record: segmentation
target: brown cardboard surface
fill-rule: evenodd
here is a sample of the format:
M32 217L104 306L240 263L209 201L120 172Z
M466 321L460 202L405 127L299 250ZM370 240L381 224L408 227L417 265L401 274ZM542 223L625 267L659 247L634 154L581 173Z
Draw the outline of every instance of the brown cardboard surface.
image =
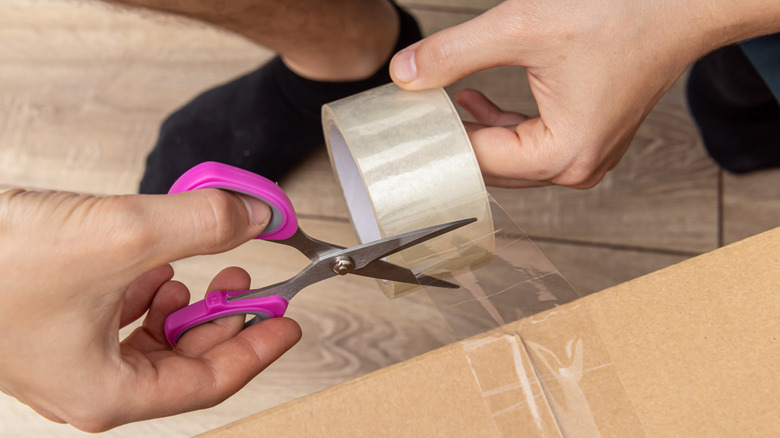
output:
M206 434L210 437L274 436L482 436L487 437L530 436L767 436L780 434L780 382L775 371L780 360L780 227L773 230L565 305L418 357L248 418Z

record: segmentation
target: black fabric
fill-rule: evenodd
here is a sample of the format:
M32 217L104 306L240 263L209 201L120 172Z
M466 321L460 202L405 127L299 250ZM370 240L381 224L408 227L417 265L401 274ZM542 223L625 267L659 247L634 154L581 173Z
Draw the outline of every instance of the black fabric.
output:
M175 180L191 167L205 161L216 161L236 166L257 173L277 182L311 152L324 144L320 113L323 104L390 82L389 60L371 77L364 80L348 82L321 82L300 77L288 69L277 56L259 69L225 84L204 92L169 116L162 124L156 145L147 158L146 166L139 192L149 194L166 193ZM396 6L400 17L401 29L394 53L421 39L420 29L412 16Z
M767 168L780 167L780 106L767 85L740 48L736 46L727 46L709 54L694 64L687 82L687 98L692 115L698 127L708 153L723 168L734 173L743 173Z

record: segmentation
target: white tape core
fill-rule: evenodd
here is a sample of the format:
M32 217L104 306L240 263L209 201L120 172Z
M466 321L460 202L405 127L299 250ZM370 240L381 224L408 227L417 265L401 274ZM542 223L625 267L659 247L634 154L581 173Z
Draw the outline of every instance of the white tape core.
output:
M369 242L382 238L375 215L371 214L374 210L361 174L345 140L337 126L331 123L328 129L328 135L333 165L339 177L344 194L347 201L348 208L359 238L361 242Z

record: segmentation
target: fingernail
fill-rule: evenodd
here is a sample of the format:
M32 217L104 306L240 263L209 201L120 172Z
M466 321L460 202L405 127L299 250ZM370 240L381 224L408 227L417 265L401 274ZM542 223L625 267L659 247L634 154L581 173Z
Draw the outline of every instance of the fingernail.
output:
M267 225L271 218L271 209L266 203L256 198L242 194L237 193L238 196L244 204L248 212L250 220L250 224L255 225Z
M393 64L393 72L395 77L402 82L410 82L417 78L417 69L415 61L415 51L412 49L407 49L396 54Z

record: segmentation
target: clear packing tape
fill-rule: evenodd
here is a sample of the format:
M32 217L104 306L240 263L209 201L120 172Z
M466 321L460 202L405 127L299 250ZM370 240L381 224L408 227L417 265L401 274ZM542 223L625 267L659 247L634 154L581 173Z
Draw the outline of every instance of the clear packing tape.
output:
M464 338L574 300L579 296L501 207L488 195L472 148L461 121L449 98L442 89L409 92L390 84L325 105L323 109L323 127L332 162L346 199L351 218L361 243L421 228L473 217L476 222L390 256L389 261L422 273L459 283L460 289L425 287L425 291L458 336ZM396 298L420 287L388 282L379 282L383 292L390 298Z
M391 299L422 289L459 340L523 319L553 309L581 297L486 190L477 162L460 118L443 89L409 92L388 84L323 106L322 124L331 160L345 196L352 221L361 243L437 224L473 217L478 221L388 257L390 262L461 285L458 290L380 282L380 289ZM610 360L596 339L586 346L575 330L568 338L541 335L528 342L518 331L462 341L463 349L490 412L503 436L513 436L514 424L521 419L541 436L599 436L598 427L582 389L583 375L597 369L600 385L610 381ZM552 311L556 319L567 318L566 310ZM497 372L496 367L509 367L509 372Z
M611 436L647 436L617 372L586 308L575 304L564 309L554 309L541 314L531 316L482 336L462 341L460 345L481 396L490 413L499 436L508 437L588 437Z
M445 274L465 266L475 266L489 260L493 252L492 222L484 183L465 131L444 91L404 92L391 84L323 106L323 126L332 163L344 192L351 218L362 243L420 228L472 217L476 218L477 222L389 257L389 261L406 266L418 272L436 270ZM397 283L384 283L381 287L388 297L394 298L411 290L409 286ZM457 246L461 252L454 258L448 252Z

